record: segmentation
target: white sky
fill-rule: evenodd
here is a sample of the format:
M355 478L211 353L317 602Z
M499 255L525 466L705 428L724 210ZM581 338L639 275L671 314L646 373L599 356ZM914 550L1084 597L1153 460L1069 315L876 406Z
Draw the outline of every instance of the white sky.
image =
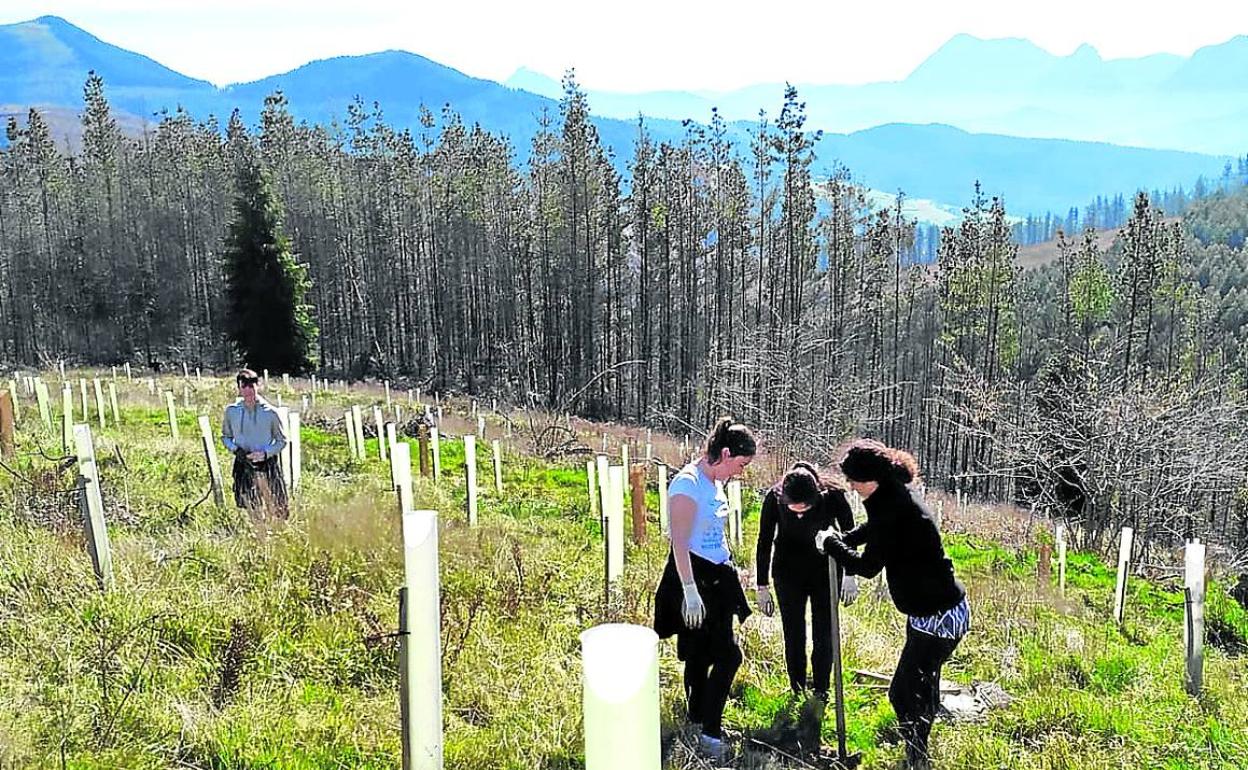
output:
M530 3L487 0L388 2L381 0L199 0L3 0L0 4L0 25L54 13L106 41L144 54L184 74L221 84L252 80L289 70L313 59L394 49L413 51L474 76L503 81L521 64L555 77L574 65L582 86L599 90L728 89L761 82L852 83L901 79L952 35L963 31L981 37L1026 37L1055 54L1070 54L1080 43L1090 43L1109 59L1163 52L1183 54L1248 32L1248 3L1234 0L1052 0L1027 4L1012 0L882 0L878 2L751 0L618 0L610 5L589 0L550 0Z

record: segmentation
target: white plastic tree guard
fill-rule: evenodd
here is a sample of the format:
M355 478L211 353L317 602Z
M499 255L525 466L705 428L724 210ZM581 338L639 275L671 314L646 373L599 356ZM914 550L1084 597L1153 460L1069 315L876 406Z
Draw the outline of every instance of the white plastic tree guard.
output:
M586 461L586 467L589 507L590 516L592 517L598 514L598 500L599 494L596 482L595 461Z
M502 469L502 461L500 441L496 439L492 441L492 453L495 493L501 496L503 492Z
M1198 540L1192 540L1185 545L1185 618L1184 631L1185 653L1185 689L1191 695L1196 697L1200 694L1203 684L1204 601L1205 593L1205 545Z
M288 435L288 444L290 448L291 464L291 490L299 489L301 485L302 468L301 429L301 413L292 411L289 416L289 423L290 431Z
M52 415L48 390L46 384L37 378L34 383L36 399L40 415L40 419L43 421L46 430L52 431Z
M409 511L402 512L405 583L405 601L401 600L400 623L400 657L401 711L403 727L403 770L441 770L443 763L440 624L437 513L430 510Z
M362 411L358 405L353 405L351 408L356 437L357 460L366 460L365 447L365 442Z
M467 510L469 526L477 526L477 496L478 492L477 485L476 450L475 435L468 434L463 437L465 463Z
M173 391L166 390L165 395L166 407L171 437L175 440L179 440L179 434L177 420L177 412Z
M387 461L388 456L386 436L384 428L384 424L381 410L377 405L372 408L374 422L378 440L378 447L379 459L384 462Z
M624 494L626 470L624 466L611 466L609 470L610 502L610 516L608 520L607 577L609 582L616 583L622 577L624 561L624 521L625 515Z
M357 436L354 424L354 417L351 411L347 410L344 414L344 425L348 441L349 457L353 460L358 458L358 450L356 446L356 440Z
M440 480L441 472L440 445L440 437L438 428L434 427L430 429L431 454L432 458L433 476L435 482Z
M209 418L204 415L199 415L197 421L200 433L201 441L205 456L214 502L219 507L224 507L223 481L219 461L215 448L216 442L211 429Z
M582 632L583 700L586 770L661 770L658 645L658 637L652 629L637 624L601 624Z
M287 439L279 455L279 462L285 487L288 491L293 488L293 472L291 451L292 445L290 438L290 408L282 406L277 409L278 418L283 432Z
M607 537L607 522L611 517L611 467L605 454L594 456L594 462L595 478L598 483L598 521L601 528L603 538Z
M1059 523L1056 528L1056 538L1058 561L1058 573L1059 595L1065 597L1066 579L1067 534L1065 525Z
M114 382L108 383L109 399L114 425L120 425L121 421L116 392L116 387Z
M394 448L397 443L397 432L394 424L387 422L384 427L385 442L388 449L390 460L390 467L392 486L397 486L397 481L396 468L394 456Z
M62 429L63 447L66 452L74 445L73 428L73 401L71 388L66 383L62 390Z
M397 491L400 503L400 510L404 511L411 510L413 504L413 491L411 469L411 445L404 441L400 441L395 444L391 457L392 467L394 474L394 487Z
M670 517L668 503L668 469L666 465L659 464L658 469L658 489L659 511L661 531L664 536L670 537Z
M90 427L84 424L73 425L74 440L79 470L79 485L82 503L86 513L84 517L87 543L97 580L103 590L108 591L113 585L113 571L110 545L104 515L100 483Z
M1114 620L1116 624L1121 625L1123 621L1128 577L1133 538L1133 529L1129 527L1122 527L1114 601Z

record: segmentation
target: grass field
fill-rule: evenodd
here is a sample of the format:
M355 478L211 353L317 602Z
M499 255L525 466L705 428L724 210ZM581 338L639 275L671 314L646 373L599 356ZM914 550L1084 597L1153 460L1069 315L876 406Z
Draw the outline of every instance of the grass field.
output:
M32 400L22 396L17 456L0 471L0 768L395 768L400 762L394 631L402 572L398 516L372 436L366 462L349 462L341 421L344 404L375 404L379 389L319 395L304 419L304 481L289 522L257 522L231 508L213 506L192 409L181 409L181 440L169 439L163 407L142 387L128 385L122 395L123 424L95 431L117 585L106 595L96 587L77 514L74 465L61 459L60 434L43 430ZM1110 623L1114 573L1092 554L1071 555L1067 597L1037 582L1036 548L1045 528L1007 530L991 522L1014 514L986 508L991 515L946 518L946 546L970 594L975 626L944 671L956 683L994 682L1012 696L1012 703L975 721L938 723L933 738L936 766L948 768L1248 768L1248 662L1215 646L1206 652L1205 693L1194 699L1183 693L1182 608L1177 586L1132 580L1124 627ZM583 456L546 462L527 455L526 431L517 430L506 455L504 497L493 495L488 445L479 449L480 526L465 525L462 442L443 441L443 481L416 481L417 505L440 511L446 768L583 768L579 632L603 620L649 624L654 590L666 556L651 477L649 542L630 546L619 595L604 599L599 524L588 515ZM740 631L746 657L725 720L740 752L730 767L787 769L813 766L762 747L762 743L793 753L792 740L811 725L811 705L788 695L778 620L755 614ZM868 583L859 602L843 612L846 668L890 672L900 647L904 618ZM885 691L847 676L849 741L868 767L892 767L901 756ZM666 768L710 767L691 752L673 646L665 641L660 663ZM1214 583L1206 612L1227 649L1248 635L1248 616ZM219 425L220 409L232 396L223 382L195 386L190 399ZM751 565L758 503L747 493L744 569ZM471 425L461 407L446 418L448 433ZM832 743L834 722L827 714L817 729ZM501 420L490 417L490 438L504 436ZM167 380L181 399L182 379Z

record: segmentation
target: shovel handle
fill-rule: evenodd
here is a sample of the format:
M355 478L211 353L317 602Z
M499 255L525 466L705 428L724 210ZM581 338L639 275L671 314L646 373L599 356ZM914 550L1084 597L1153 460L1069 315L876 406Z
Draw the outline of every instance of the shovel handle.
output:
M838 758L842 760L847 758L846 732L842 666L839 611L840 603L840 581L838 577L838 564L835 558L828 556L828 567L831 607L831 633L834 699L838 746Z

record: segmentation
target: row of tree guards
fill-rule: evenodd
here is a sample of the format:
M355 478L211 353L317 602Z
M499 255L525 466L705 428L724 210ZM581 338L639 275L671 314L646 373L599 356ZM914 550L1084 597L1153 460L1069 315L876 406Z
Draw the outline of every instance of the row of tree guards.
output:
M413 509L411 445L399 439L396 422L383 422L381 408L373 405L371 418L378 431L378 458L388 462L402 524L405 578L399 596L401 706L404 768L440 768L442 764L440 638L437 511ZM627 624L602 624L582 633L586 768L660 768L658 641L651 629ZM630 486L634 542L645 540L647 465L656 468L660 527L665 537L669 532L666 492L669 468L654 461L647 443L647 464L629 464L627 444L620 448L621 465L613 465L604 453L585 464L589 514L599 516L603 538L604 584L608 599L622 574L624 562L625 478ZM100 587L112 589L113 569L91 429L85 380L79 379L83 423L73 423L73 392L67 380L62 387L62 425L78 461L80 500L91 560ZM1188 693L1199 694L1202 685L1205 587L1205 544L1194 540L1185 546L1184 615L1185 682ZM281 458L283 475L292 491L300 487L302 462L300 412L278 407L289 440ZM469 526L477 524L476 439L485 435L484 419L472 404L479 432L463 436L467 488L466 513ZM0 450L12 455L16 425L21 418L17 379L0 392ZM1122 529L1113 606L1114 623L1123 624L1134 536L1130 527ZM207 415L198 416L198 428L216 505L224 505L223 479L216 449L217 439ZM418 435L420 473L441 480L440 433L436 425ZM729 538L736 547L743 546L741 483L727 484ZM344 415L350 456L364 459L363 410L355 404ZM26 394L35 396L41 422L50 431L53 425L46 385L36 376L21 379ZM1055 531L1058 592L1066 595L1067 529L1059 523ZM171 437L177 439L177 414L172 390L163 391ZM500 441L492 440L495 492L503 494ZM101 382L94 378L95 417L105 426ZM108 386L114 425L121 424L114 386ZM1048 547L1041 550L1041 571L1048 570ZM433 421L433 411L425 406L426 424ZM389 383L385 385L386 401L391 402ZM328 389L323 380L312 388Z

